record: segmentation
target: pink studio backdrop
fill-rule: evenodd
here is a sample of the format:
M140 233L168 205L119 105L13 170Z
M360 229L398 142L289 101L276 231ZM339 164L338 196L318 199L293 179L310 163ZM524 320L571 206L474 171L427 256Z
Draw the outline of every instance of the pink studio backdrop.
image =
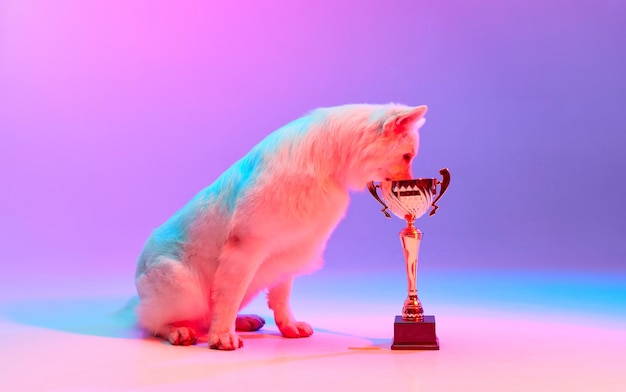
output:
M38 277L49 279L85 276L121 276L132 280L135 260L148 234L272 130L316 107L360 102L426 104L430 107L414 172L421 177L434 177L444 165L451 169L452 183L435 218L422 218L417 225L425 231L421 268L448 270L507 270L626 273L626 208L626 159L623 151L626 140L626 3L619 1L333 1L57 1L1 0L0 7L0 221L1 281ZM403 223L386 220L369 194L355 194L349 212L328 246L325 269L348 274L352 271L402 271L401 250L396 234Z

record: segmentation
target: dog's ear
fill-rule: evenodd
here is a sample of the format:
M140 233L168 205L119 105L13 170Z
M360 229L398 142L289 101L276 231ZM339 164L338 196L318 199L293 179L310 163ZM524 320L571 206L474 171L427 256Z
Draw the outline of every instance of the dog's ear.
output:
M384 133L395 133L395 134L407 132L412 129L418 129L425 123L426 119L423 117L427 111L427 105L422 105L416 107L407 109L393 115L385 121L384 128Z

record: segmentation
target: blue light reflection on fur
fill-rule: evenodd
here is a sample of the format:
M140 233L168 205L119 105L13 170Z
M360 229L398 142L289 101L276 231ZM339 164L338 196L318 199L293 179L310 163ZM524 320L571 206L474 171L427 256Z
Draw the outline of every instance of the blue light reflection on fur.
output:
M296 120L284 126L275 132L267 136L244 157L240 159L230 168L224 173L210 186L204 189L197 197L207 201L220 190L226 189L229 191L222 194L226 197L218 201L225 209L228 214L232 213L236 207L237 201L241 199L242 193L251 188L258 178L258 174L264 167L266 154L275 154L281 143L287 140L293 143L302 136L311 120L310 115Z

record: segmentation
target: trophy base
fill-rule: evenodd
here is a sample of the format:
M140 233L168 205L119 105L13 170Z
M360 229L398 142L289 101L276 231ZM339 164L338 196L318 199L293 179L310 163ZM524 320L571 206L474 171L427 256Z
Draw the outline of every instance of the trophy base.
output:
M439 341L436 335L435 326L435 316L424 316L424 321L404 321L401 316L396 316L394 324L394 337L391 349L394 350L439 350Z

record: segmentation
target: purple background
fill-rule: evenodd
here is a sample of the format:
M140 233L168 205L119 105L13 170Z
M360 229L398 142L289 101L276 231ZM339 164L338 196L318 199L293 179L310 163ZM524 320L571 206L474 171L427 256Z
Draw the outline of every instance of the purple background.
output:
M0 241L2 281L35 276L52 279L70 276L119 276L132 281L136 259L148 234L268 133L316 107L358 102L429 104L428 121L422 132L422 147L413 169L417 176L433 178L444 165L451 169L452 183L435 218L421 218L417 225L425 231L420 269L463 270L474 269L626 273L626 201L624 144L626 140L626 3L617 0L567 1L300 1L159 2L155 1L54 1L0 0ZM355 194L349 212L328 245L325 269L342 273L402 269L401 252L396 234L402 226L401 220L387 221L368 193Z

